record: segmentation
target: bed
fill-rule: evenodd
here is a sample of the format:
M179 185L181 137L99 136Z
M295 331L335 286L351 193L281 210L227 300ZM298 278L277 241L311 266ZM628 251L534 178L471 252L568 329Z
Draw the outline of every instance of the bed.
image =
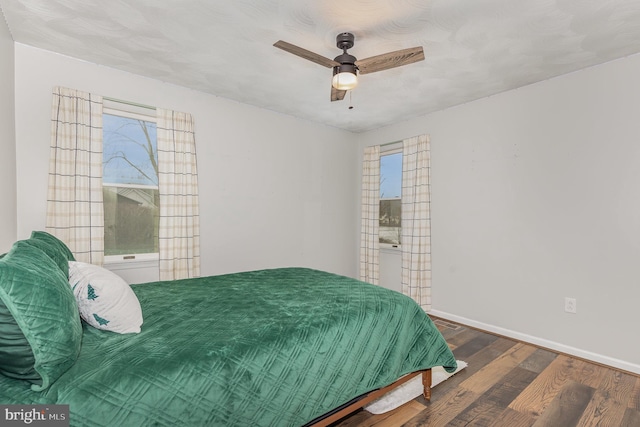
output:
M206 426L300 426L319 421L352 400L389 385L409 373L425 371L434 366L444 366L447 371L455 371L456 361L446 342L429 318L413 300L401 294L343 276L306 268L281 268L173 281L131 285L145 318L140 333L116 333L102 330L80 321L80 344L77 352L39 365L45 373L40 382L0 374L0 404L69 404L71 425L88 426L198 425ZM20 244L0 261L0 281L15 280L16 274L8 275L7 270L41 255L30 248L25 261L13 252L26 251L26 244ZM61 268L64 279L64 260L72 256L68 251L61 257L49 248L58 259L50 264L41 259L25 273L49 278L46 269ZM19 318L11 298L17 285L0 287L0 294L9 313ZM48 344L40 349L30 330L26 335L37 363L55 346ZM60 324L74 330L76 320L65 319ZM52 314L65 310L47 310L47 321L53 323ZM41 290L40 278L27 285ZM62 352L71 345L59 345ZM0 370L4 359L0 353Z

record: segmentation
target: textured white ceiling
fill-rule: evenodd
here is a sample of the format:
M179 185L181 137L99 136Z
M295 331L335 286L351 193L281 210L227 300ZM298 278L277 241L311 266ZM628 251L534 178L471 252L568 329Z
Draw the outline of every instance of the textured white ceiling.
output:
M15 41L298 117L357 132L369 130L636 53L640 51L640 0L229 0L0 0L0 5ZM342 101L330 102L331 70L271 46L280 39L330 58L342 53L335 45L335 35L345 31L354 33L357 41L349 53L361 59L394 50L423 45L426 61L362 76L358 87Z

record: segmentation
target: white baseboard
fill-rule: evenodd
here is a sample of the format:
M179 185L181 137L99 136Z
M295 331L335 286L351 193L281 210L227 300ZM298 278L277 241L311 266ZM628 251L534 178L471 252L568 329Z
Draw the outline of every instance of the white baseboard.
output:
M518 340L524 342L591 361L636 374L640 374L640 365L573 347L552 341L507 329L493 325L480 322L445 312L434 310L430 310L428 314L458 323Z

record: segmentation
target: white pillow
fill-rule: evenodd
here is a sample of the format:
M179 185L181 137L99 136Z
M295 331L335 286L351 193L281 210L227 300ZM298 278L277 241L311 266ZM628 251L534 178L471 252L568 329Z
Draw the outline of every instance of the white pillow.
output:
M121 333L139 333L143 322L142 311L138 299L129 285L120 277L114 273L101 267L81 262L69 261L69 281L78 305L81 318L90 325L98 329Z

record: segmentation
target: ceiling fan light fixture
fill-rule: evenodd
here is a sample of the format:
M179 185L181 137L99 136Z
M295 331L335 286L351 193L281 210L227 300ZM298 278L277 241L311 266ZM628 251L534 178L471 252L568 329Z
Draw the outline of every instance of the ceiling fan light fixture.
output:
M342 64L342 65L334 67L333 73L334 73L332 80L332 85L335 89L342 90L350 90L354 89L357 85L358 81L357 76L356 69L355 65L349 64Z
M422 46L398 50L360 60L346 52L354 46L355 36L351 33L345 32L337 35L336 40L336 46L343 52L332 60L324 56L280 40L273 44L276 47L322 66L333 69L332 85L330 98L332 102L343 100L346 92L355 88L358 83L358 74L368 74L414 63L425 59Z

